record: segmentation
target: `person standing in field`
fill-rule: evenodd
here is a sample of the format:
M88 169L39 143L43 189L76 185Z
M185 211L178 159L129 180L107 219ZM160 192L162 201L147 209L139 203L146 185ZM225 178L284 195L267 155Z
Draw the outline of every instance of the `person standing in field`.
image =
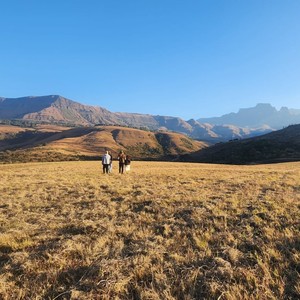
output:
M109 166L111 162L111 157L108 152L107 150L106 152L102 157L103 173L104 175L105 173L108 174L109 172Z
M126 155L125 162L125 170L126 172L130 171L130 169L131 157L128 155Z
M119 173L123 174L124 172L125 162L126 156L124 152L122 151L121 150L118 156L119 166Z

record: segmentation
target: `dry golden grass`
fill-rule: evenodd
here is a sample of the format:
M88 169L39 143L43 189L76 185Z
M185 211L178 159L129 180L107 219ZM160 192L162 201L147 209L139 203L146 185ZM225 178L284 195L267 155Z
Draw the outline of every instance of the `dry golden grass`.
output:
M164 132L164 141L168 140L167 145L162 145L163 141L159 142L155 132L146 131L138 129L115 126L98 126L97 129L102 131L96 131L77 137L63 139L54 141L46 147L56 150L63 150L66 154L68 150L71 153L77 152L83 155L90 155L95 156L100 153L104 153L106 149L110 149L115 156L120 152L118 151L129 149L134 157L150 157L149 149L153 149L156 157L163 155L163 146L165 146L167 154L175 155L179 153L189 153L198 150L207 146L206 143L190 139L182 134L170 132Z
M0 133L3 134L17 133L22 132L26 130L30 130L27 128L23 128L16 126L8 125L4 125L0 124Z
M0 124L0 135L10 134L14 134L26 131L32 131L37 130L40 132L59 132L64 131L69 129L71 128L63 126L48 124L39 124L34 128L26 127L22 127L10 125L6 125Z
M37 123L36 128L39 132L58 132L65 131L71 129L71 128L66 126L62 126L50 124L38 124Z
M98 157L108 149L112 152L113 157L117 156L121 149L131 153L131 156L142 160L143 158L164 160L171 155L176 156L180 154L185 154L197 151L208 146L207 143L193 140L183 134L168 132L163 133L152 132L138 129L116 126L79 127L75 128L70 128L48 124L50 125L38 125L34 134L19 135L16 139L12 139L16 134L10 132L9 137L7 131L12 131L13 126L0 126L0 158L0 162L28 162L73 160L75 159L79 160L84 158L90 160ZM15 126L17 129L25 131L25 129Z
M22 128L17 126L7 125L0 124L0 142L2 139L11 138L17 135L18 133L30 130L32 131L32 129L26 128Z
M37 163L1 165L0 179L0 299L186 299L300 299L300 163L252 166L236 166L148 162L133 162L131 173L122 175L116 174L116 163L113 174L103 175L100 162L66 162L62 163Z

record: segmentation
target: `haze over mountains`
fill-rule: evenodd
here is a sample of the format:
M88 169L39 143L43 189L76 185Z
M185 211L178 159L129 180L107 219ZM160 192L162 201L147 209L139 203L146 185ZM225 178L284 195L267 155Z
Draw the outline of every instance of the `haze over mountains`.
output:
M282 108L278 111L269 104L259 104L253 108L240 109L238 113L232 113L216 118L204 118L196 120L191 119L187 121L177 117L167 116L157 116L145 114L113 112L101 107L85 105L79 103L57 95L52 95L48 96L31 97L13 98L0 98L0 120L22 120L79 126L108 125L116 125L132 127L153 130L163 130L181 132L195 139L213 142L224 141L239 138L245 138L260 135L283 127L292 124L300 123L300 110L294 109Z
M238 111L238 113L232 113L226 114L220 117L206 118L202 118L198 119L198 122L214 124L215 125L225 124L229 124L242 127L259 127L268 126L273 129L282 129L282 127L300 123L300 109L290 109L286 107L283 107L279 110L267 103L258 103L255 107L249 108L243 108Z

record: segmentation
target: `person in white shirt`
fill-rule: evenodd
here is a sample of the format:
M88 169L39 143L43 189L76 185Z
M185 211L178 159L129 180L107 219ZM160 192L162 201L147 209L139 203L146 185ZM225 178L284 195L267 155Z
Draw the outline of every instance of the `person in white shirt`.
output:
M108 152L107 150L106 152L102 157L103 173L107 173L108 175L109 171L109 166L111 162L111 157Z

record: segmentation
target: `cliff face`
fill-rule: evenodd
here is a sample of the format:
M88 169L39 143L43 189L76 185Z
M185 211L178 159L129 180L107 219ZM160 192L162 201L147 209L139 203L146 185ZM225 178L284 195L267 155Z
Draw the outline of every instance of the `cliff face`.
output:
M251 108L244 108L239 110L238 113L234 113L226 114L220 117L210 118L202 118L197 120L200 122L206 122L211 124L218 125L229 124L242 127L254 128L258 128L264 126L268 126L274 129L281 129L281 128L292 124L296 124L300 123L300 110L294 109L290 109L283 107L279 110L269 104L265 103L261 103Z
M22 119L26 114L38 112L49 107L55 101L58 96L44 96L40 97L33 97L11 98L1 98L0 105L0 119Z
M14 98L4 98L0 103L0 119L19 119L40 121L49 122L54 122L69 123L77 125L88 125L101 123L106 124L118 124L123 123L114 114L103 108L84 105L57 95L53 95L51 96L32 97Z

